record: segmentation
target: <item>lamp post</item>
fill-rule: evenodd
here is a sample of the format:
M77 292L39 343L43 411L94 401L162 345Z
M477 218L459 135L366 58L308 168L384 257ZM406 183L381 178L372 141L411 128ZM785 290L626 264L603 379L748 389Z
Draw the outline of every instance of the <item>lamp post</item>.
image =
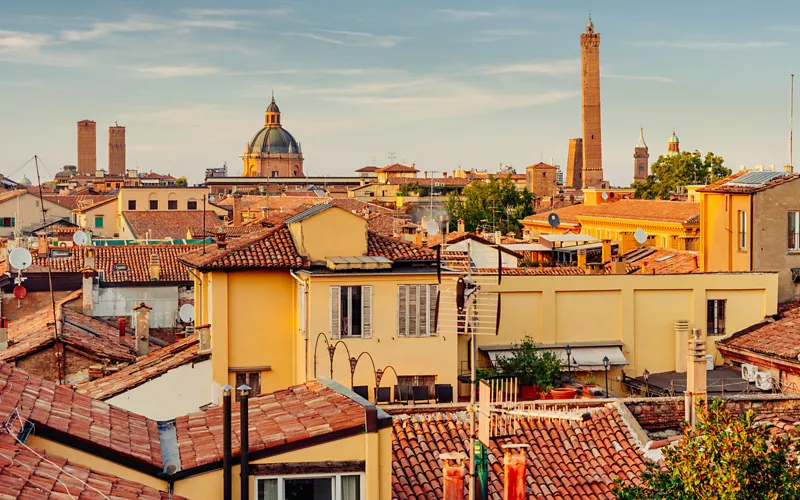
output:
M608 378L609 358L606 356L604 356L603 361L602 359L605 372L605 393L606 397L609 397Z
M570 345L566 345L565 350L567 356L568 374L568 381L571 382L571 353L572 349Z
M649 385L648 381L650 373L646 368L643 373L643 376L645 384L645 397L647 397L649 392Z

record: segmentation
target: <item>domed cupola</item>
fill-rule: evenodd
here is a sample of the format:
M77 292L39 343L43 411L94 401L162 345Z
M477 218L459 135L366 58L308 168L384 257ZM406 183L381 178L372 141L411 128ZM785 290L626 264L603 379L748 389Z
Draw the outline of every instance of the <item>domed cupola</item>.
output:
M250 143L250 153L299 153L299 148L297 143L294 138L287 130L283 129L280 123L280 111L276 103L273 95L270 103L265 112L265 125L260 131L256 133Z

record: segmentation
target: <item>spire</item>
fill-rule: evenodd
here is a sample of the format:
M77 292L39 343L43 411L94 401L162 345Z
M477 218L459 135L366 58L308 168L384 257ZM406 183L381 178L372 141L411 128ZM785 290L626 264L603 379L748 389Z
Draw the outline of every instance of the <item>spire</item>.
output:
M638 143L637 142L636 148L647 148L647 146L643 137L643 128L640 128L640 131Z
M586 27L586 31L587 33L591 33L594 31L594 27L593 23L591 19L591 15L589 15Z

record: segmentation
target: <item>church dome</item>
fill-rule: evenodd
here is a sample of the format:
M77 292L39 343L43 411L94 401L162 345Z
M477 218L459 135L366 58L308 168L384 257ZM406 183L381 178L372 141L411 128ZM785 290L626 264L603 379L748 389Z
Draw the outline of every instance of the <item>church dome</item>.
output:
M673 130L673 133L670 139L670 142L679 143L679 140L677 136Z
M286 130L279 126L269 126L261 129L253 138L250 143L250 150L254 153L299 153L299 148L297 142L291 134Z
M25 176L23 176L21 183L23 185L27 186L31 186L32 184L31 180Z
M274 96L273 96L269 105L267 109L266 110L267 113L280 113L280 111L276 103L275 104Z

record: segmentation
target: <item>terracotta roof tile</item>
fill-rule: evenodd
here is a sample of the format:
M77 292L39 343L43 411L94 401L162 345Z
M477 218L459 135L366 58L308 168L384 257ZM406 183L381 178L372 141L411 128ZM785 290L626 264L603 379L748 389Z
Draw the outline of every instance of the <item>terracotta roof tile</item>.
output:
M761 185L728 185L728 183L736 181L740 177L751 172L746 170L742 170L726 178L718 181L699 189L698 192L719 193L737 193L750 194L762 191L784 183L792 181L800 177L799 173L789 173Z
M368 244L367 255L384 257L393 261L404 261L435 262L436 258L436 252L430 248L418 246L408 242L403 241L397 238L381 235L369 231L368 236Z
M368 230L376 234L388 236L393 236L398 233L403 226L411 223L407 220L389 216L378 212L377 214L371 215L368 220Z
M462 187L466 186L472 182L472 179L455 177L425 178L415 178L395 177L387 180L387 184L393 185L416 184L422 187L429 187L433 185L435 190L436 187Z
M699 222L700 204L696 203L673 201L624 199L611 203L604 203L596 206L574 205L554 210L545 211L526 217L526 220L546 221L550 213L558 214L561 222L579 224L581 216L666 222L691 224Z
M5 498L37 499L52 498L102 498L102 496L123 499L152 500L180 498L142 484L105 473L93 470L83 465L35 448L28 449L18 444L9 436L4 436L0 441L0 497Z
M591 418L584 422L553 418L520 419L520 427L512 437L493 439L489 452L489 498L501 498L503 490L503 452L501 446L507 443L525 443L531 446L527 456L527 483L532 492L529 498L544 499L556 498L574 500L590 498L613 499L612 486L615 478L620 477L627 483L636 482L645 468L646 459L615 407L609 406L591 413ZM404 500L425 498L440 499L443 491L440 454L447 452L469 453L469 418L466 412L420 414L395 418L393 425L392 456L392 479L393 499Z
M262 229L250 235L238 238L226 244L225 248L220 248L216 245L209 245L203 254L203 249L197 249L180 257L181 261L194 268L207 269L251 269L274 268L297 268L305 266L305 260L297 251L288 228L284 224L273 228Z
M220 221L215 212L211 211L183 210L169 210L167 211L123 211L122 214L129 226L135 238L157 240L169 238L176 239L186 239L188 227L202 227L204 218L206 228L216 228L220 227Z
M701 272L698 261L698 253L664 248L646 247L631 251L624 255L628 274L642 273L642 268L644 264L647 269L647 274L678 274L697 273ZM605 271L611 270L611 263L605 265Z
M116 196L112 195L53 195L49 196L44 196L45 200L55 203L71 210L75 210L97 205L116 200Z
M419 172L416 168L412 166L403 165L403 164L396 163L390 165L379 168L375 171L383 173L386 172L390 173L395 172Z
M505 276L520 276L543 275L563 276L576 275L586 275L585 269L577 266L565 266L563 267L529 267L503 268L502 273ZM497 268L480 268L474 271L479 274L497 274Z
M198 354L199 341L197 335L191 335L166 347L157 350L139 359L134 363L110 375L80 384L76 387L76 391L96 399L104 400L131 389L160 376L173 369L185 364L198 362L209 358L211 354Z
M206 227L205 234L206 237L216 237L220 230L220 228L227 238L234 238L248 235L263 229L263 227L258 225L241 225L237 226L227 225L222 226ZM202 227L193 227L189 228L190 239L202 239L204 236Z
M557 170L557 167L553 165L547 164L543 162L540 162L526 167L526 170L531 169L538 169L553 170Z
M254 452L289 442L301 440L312 436L361 427L365 424L365 411L361 404L316 381L309 382L249 400L249 433L250 451ZM223 438L221 430L222 408L212 408L201 412L194 413L176 418L177 442L183 470L223 460ZM235 404L232 416L232 448L238 451L240 421L238 408Z
M354 198L335 198L330 201L330 203L338 207L351 212L358 213L368 212L375 213L395 214L398 212L376 204L361 201Z
M723 350L727 347L744 350L797 362L800 354L800 306L783 311L777 320L770 318L766 321L736 333L724 340L717 342L718 347Z

